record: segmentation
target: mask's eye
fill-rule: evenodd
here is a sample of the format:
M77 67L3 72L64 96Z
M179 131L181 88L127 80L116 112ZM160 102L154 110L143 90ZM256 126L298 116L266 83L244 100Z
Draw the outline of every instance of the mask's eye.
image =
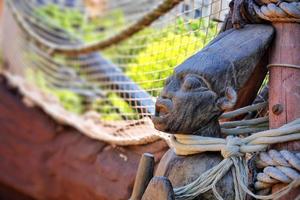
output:
M184 80L184 82L182 86L184 90L187 90L185 91L196 89L204 86L202 82L198 77L192 76L187 76Z

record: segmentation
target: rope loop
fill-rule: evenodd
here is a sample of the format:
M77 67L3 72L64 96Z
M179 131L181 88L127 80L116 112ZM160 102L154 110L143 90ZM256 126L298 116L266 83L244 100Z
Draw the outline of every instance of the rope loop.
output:
M239 157L244 155L244 154L240 152L240 147L243 143L241 139L239 137L227 136L226 140L226 144L221 150L221 155L225 158L229 158L233 156L235 156Z
M295 180L300 179L300 152L293 152L285 150L278 151L273 149L266 152L261 152L257 161L257 168L263 168L263 171L257 174L257 180L254 185L255 189L262 192L266 192L270 191L273 185L280 182L288 184Z

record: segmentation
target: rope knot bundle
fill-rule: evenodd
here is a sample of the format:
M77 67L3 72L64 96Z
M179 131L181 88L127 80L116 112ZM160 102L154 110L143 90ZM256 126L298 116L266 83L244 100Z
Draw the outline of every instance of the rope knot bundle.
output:
M226 140L226 144L221 150L221 155L225 158L229 158L233 156L235 156L239 157L244 155L244 154L240 152L240 146L243 145L242 139L238 137L228 136L227 136Z
M257 199L274 199L286 194L293 188L298 187L300 180L297 175L293 181L290 177L293 171L285 167L288 162L284 162L281 158L275 162L284 163L282 168L280 165L278 169L279 169L289 176L286 180L288 179L289 185L273 194L267 196L257 195L251 192L248 188L248 171L247 162L244 154L266 151L267 147L272 144L297 140L300 140L300 118L299 118L279 128L258 132L246 137L240 137L228 136L226 139L222 138L202 137L204 136L178 134L170 136L167 142L177 155L191 155L209 151L216 152L220 152L224 158L220 163L202 174L194 181L186 185L174 189L174 192L176 200L185 200L193 199L202 193L203 193L211 189L218 200L224 200L222 198L216 189L216 185L221 178L230 170L232 172L235 190L235 200L244 200L246 193ZM285 159L297 166L298 162L293 159L290 159L291 155L287 155L287 153L283 151L283 156L290 156ZM269 171L275 168L269 168L265 171L270 175ZM274 151L271 151L271 155L273 155Z

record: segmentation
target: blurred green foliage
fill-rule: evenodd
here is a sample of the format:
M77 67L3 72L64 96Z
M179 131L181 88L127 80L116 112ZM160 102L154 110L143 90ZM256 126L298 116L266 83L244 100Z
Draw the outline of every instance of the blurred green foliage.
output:
M51 25L55 27L62 28L75 37L72 39L78 39L83 40L86 42L91 42L96 40L94 39L100 40L108 36L106 30L112 30L116 27L120 27L125 24L124 17L122 11L118 10L114 10L108 15L106 15L101 18L89 18L77 9L67 8L63 8L55 4L48 4L45 6L43 6L36 10L36 14L49 25Z
M138 113L133 109L132 108L129 104L116 94L111 92L107 95L107 99L98 99L94 101L91 108L96 111L100 113L101 113L101 119L104 120L110 121L115 120L119 120L124 119L131 120L138 119L139 117Z
M49 87L47 83L47 79L45 78L45 74L41 71L28 68L25 71L27 79L31 82L35 83L40 89L57 97L59 101L65 109L74 113L78 113L79 114L83 112L82 98L78 95L66 89L58 89L51 87Z
M164 80L172 74L175 67L189 57L202 48L215 36L217 29L216 24L203 19L195 19L185 20L179 17L177 24L164 28L158 36L157 38L149 38L146 47L138 52L135 59L131 62L125 70L127 75L140 85L143 89L149 90L151 89L150 93L154 96L157 96L164 83ZM152 28L153 36L157 30Z

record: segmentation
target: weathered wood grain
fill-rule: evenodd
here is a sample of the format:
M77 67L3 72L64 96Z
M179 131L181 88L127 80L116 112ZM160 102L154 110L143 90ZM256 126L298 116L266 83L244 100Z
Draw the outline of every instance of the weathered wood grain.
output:
M154 170L154 158L152 154L146 153L141 157L138 168L134 185L132 194L130 198L130 200L140 200L142 197L149 183L153 176Z
M142 199L143 200L173 200L175 199L172 185L170 181L165 177L162 176L158 177L153 177L150 182L145 192L145 194Z
M283 67L271 67L270 70L269 110L270 118L270 128L277 128L295 119L300 117L300 69ZM294 23L273 23L276 31L276 37L270 52L270 64L291 64L300 66L300 24ZM296 141L292 142L284 143L272 146L271 148L292 150L296 151L300 151L300 141ZM282 198L282 200L287 199L287 200L294 199L296 194L300 194L300 189L298 188L294 191ZM272 112L277 104L282 106L282 112ZM273 191L275 191L282 187L280 184L274 187Z

